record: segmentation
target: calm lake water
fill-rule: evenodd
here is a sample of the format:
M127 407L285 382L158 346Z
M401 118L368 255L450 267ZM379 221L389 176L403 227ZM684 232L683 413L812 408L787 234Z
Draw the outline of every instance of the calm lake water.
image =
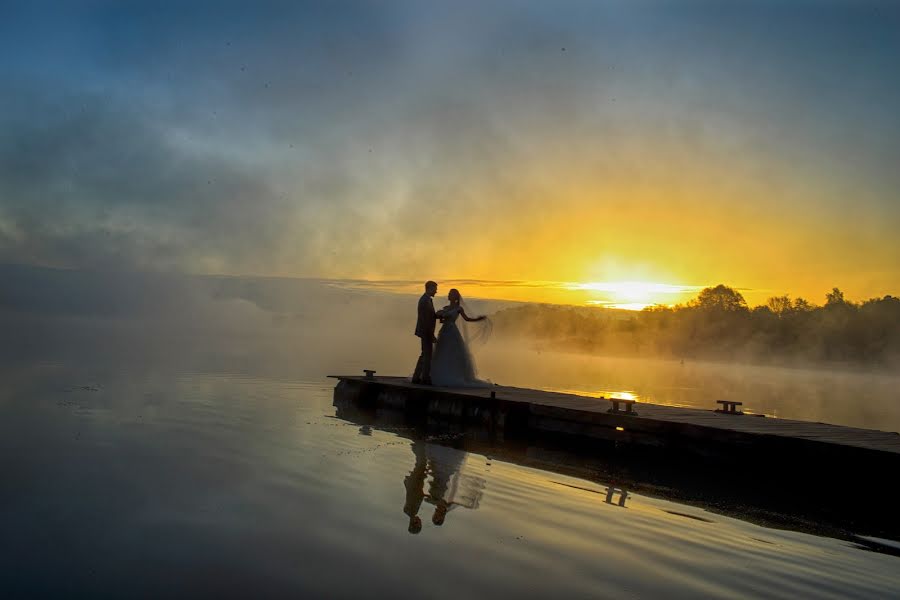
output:
M249 360L219 361L217 369L197 368L198 360L145 360L121 352L101 360L25 360L4 366L0 402L0 565L0 590L4 597L164 597L188 595L273 597L683 597L884 598L900 591L900 557L868 550L852 541L765 527L691 506L629 491L625 500L608 482L524 466L467 450L466 434L434 435L398 425L369 426L336 418L332 382L324 377L326 370L359 371L363 358L289 370L264 368ZM550 387L632 390L657 388L641 383L579 381L563 372L551 377L532 370L514 383L528 385L532 377ZM481 372L488 376L500 363L486 355ZM590 364L571 367L583 374ZM515 371L502 372L507 383Z

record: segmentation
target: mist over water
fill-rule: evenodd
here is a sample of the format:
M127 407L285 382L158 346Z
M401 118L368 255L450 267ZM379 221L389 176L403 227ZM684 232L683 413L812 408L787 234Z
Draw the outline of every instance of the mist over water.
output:
M726 399L744 402L744 411L774 417L841 424L850 426L893 431L900 429L900 405L897 401L898 376L887 373L867 373L810 368L786 368L709 362L591 356L576 353L530 352L519 351L524 369L517 371L517 386L610 397L634 398L640 402L711 409L717 407L716 400ZM493 363L493 355L483 357L486 369ZM504 368L504 358L498 358L498 369ZM510 349L510 357L517 352Z
M207 277L125 273L114 275L7 267L4 271L6 283L0 318L10 342L3 349L5 363L44 360L86 361L92 369L129 363L158 364L194 372L236 372L287 379L319 380L330 374L355 374L368 367L386 375L410 375L419 350L414 334L416 294L398 294L319 280ZM900 377L887 370L840 369L833 366L795 368L757 365L551 351L539 340L495 333L488 341L473 347L479 375L502 385L570 391L591 395L635 397L640 402L711 408L719 398L744 402L745 410L781 418L817 421L900 432ZM511 303L466 297L470 312L489 315ZM442 287L435 299L436 308L444 305L447 289Z

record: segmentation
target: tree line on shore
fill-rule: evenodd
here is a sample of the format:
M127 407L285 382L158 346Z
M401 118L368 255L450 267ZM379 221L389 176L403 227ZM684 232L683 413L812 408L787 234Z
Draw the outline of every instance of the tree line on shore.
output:
M504 309L492 316L498 336L528 336L548 348L620 355L651 355L678 358L749 360L756 362L828 362L875 366L900 365L900 298L889 295L856 303L848 301L837 287L825 295L825 305L815 305L802 298L791 298L786 295L769 298L765 304L750 308L738 290L721 284L703 290L689 302L671 307L658 305L633 313L593 308L550 305L528 305Z

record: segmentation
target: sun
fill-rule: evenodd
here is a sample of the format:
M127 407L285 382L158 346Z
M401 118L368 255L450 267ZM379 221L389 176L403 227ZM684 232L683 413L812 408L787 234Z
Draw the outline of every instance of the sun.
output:
M586 301L590 304L629 310L639 310L657 304L669 305L684 295L694 293L703 286L690 286L641 281L617 281L615 282L586 282L569 284L567 289L595 292L598 297Z

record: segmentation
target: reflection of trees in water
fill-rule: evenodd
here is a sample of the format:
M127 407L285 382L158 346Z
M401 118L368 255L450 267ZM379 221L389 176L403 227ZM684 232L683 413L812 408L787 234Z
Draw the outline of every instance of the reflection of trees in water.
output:
M857 303L849 302L837 287L827 294L824 306L816 306L802 298L791 299L788 295L769 298L764 305L749 307L739 290L723 285L703 289L693 301L673 307L656 306L634 313L589 308L534 305L504 309L493 315L497 335L526 335L549 343L553 346L596 352L609 351L679 357L698 357L769 359L774 356L784 359L844 361L875 365L900 362L900 299L890 295Z
M416 440L411 443L411 448L415 457L414 467L404 480L406 491L406 499L403 512L409 517L409 533L418 533L422 527L419 513L423 501L435 507L431 519L433 524L439 526L444 524L448 513L458 507L477 510L486 484L484 478L468 473L465 468L467 453L451 447ZM424 486L429 476L427 494Z

